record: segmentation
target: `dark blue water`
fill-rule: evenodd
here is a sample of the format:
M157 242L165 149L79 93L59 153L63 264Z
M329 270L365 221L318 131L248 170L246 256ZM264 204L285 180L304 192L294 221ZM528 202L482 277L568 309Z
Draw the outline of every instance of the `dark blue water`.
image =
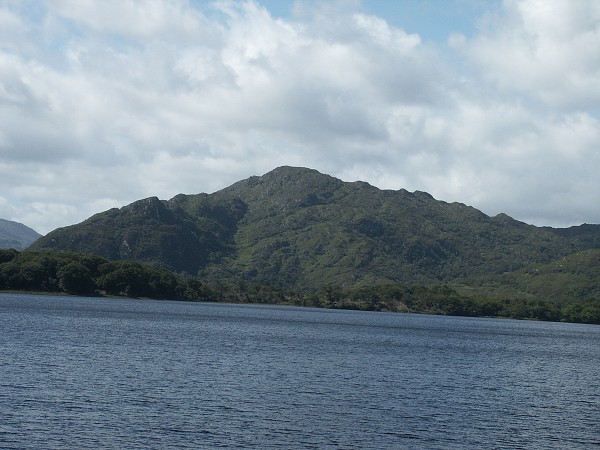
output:
M339 449L466 448L580 449L600 446L600 326L275 307L0 294L0 448L62 449L67 448L244 448Z

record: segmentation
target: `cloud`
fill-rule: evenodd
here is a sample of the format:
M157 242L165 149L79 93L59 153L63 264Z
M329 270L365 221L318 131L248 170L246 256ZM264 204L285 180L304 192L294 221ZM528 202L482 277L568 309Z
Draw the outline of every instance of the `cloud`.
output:
M519 1L506 1L503 16L489 19L481 34L468 44L467 51L473 61L481 70L484 77L504 91L516 93L540 102L545 106L561 109L597 108L600 98L600 87L598 80L600 73L600 54L597 50L600 42L600 3L583 0L555 0L551 1L537 0Z
M284 164L312 167L349 181L361 179L382 188L424 190L443 200L467 202L489 214L506 212L519 219L542 225L564 225L600 221L599 182L592 169L599 167L598 66L598 8L591 2L510 2L481 19L480 31L471 37L455 34L446 46L431 43L360 9L360 4L344 2L297 3L289 18L275 18L257 2L222 2L210 3L169 0L103 2L59 0L40 4L13 2L0 5L0 34L12 36L0 45L0 217L21 221L41 232L80 221L99 210L155 195L166 199L178 193L212 192L245 177L260 174Z
M100 2L93 0L52 0L47 2L47 7L51 9L58 15L68 20L73 24L87 31L92 31L102 35L111 34L120 38L149 39L180 39L206 37L206 31L212 28L201 12L191 7L187 2L179 0L166 1L144 0L104 0Z
M19 50L26 46L26 41L25 36L28 34L29 30L28 24L15 12L11 6L11 3L7 2L5 6L0 8L0 48L14 50Z

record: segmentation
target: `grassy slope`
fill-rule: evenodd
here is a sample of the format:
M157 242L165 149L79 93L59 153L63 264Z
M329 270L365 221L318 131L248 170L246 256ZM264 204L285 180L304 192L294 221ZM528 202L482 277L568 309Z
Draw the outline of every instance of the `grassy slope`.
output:
M452 283L452 287L462 294L473 297L488 298L506 298L539 299L564 304L576 301L584 302L594 300L600 300L600 249L590 249L568 255L546 264L537 263L520 270L496 276L477 277L466 281Z

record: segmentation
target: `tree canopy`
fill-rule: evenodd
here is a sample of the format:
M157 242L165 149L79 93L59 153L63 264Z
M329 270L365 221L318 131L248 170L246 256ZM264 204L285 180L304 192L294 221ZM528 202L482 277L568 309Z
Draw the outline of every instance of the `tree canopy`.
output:
M198 278L178 274L135 261L112 261L95 255L63 252L42 252L7 250L0 250L0 290L33 291L79 295L107 295L143 298L200 301L283 304L318 307L471 316L501 317L600 324L600 299L592 297L583 301L565 301L560 303L533 298L518 298L514 296L497 296L466 295L464 290L453 286L436 284L424 285L407 285L392 283L382 285L345 288L334 284L318 290L293 290L277 288L269 285L248 283L244 281L217 283L205 283Z

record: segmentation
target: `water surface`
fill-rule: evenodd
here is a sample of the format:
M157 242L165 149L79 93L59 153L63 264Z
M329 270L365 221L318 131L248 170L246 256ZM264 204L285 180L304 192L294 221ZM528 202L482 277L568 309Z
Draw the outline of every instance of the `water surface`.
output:
M600 326L587 325L265 306L0 294L0 448L248 448L438 449L465 448L582 449L600 445Z

